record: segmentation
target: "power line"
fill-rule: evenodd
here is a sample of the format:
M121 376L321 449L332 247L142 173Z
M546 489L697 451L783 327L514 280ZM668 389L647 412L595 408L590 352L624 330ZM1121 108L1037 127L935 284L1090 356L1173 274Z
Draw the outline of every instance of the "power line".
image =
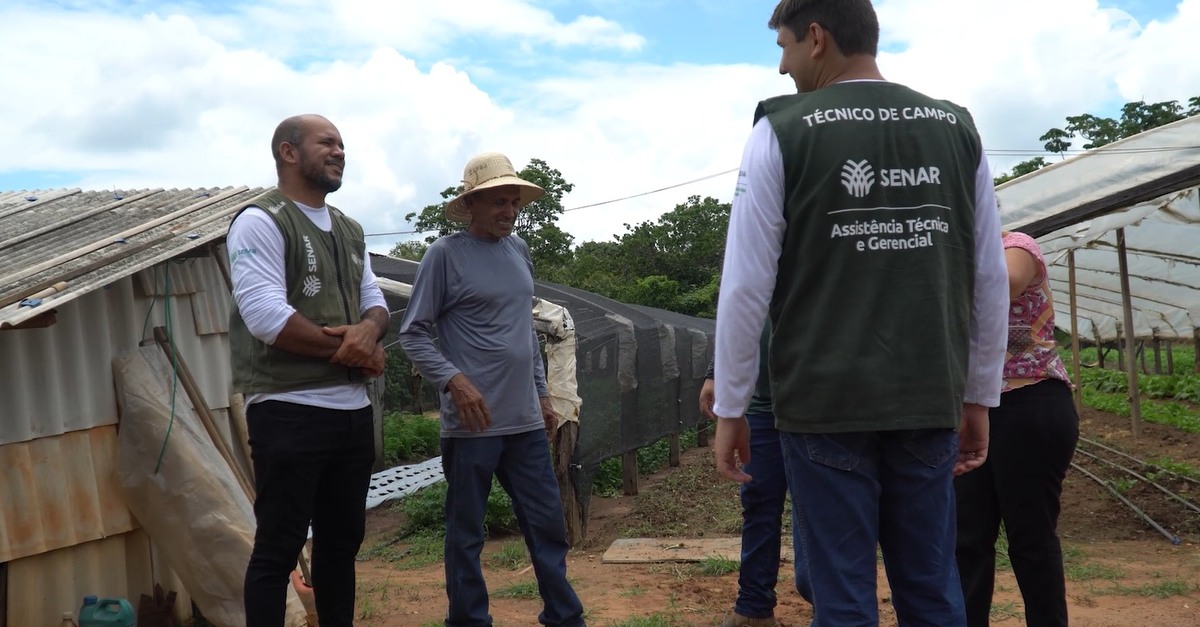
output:
M678 188L729 174L738 171L739 167L727 170L667 186L630 195L594 203L563 209L564 213L597 207L624 201ZM1069 156L1095 152L1096 149L1069 149L1056 154L1042 149L985 149L985 155L996 157L1044 156L1050 154ZM1129 148L1105 148L1104 154L1141 154L1193 150L1200 149L1200 145L1172 146ZM407 230L364 234L364 237L372 237L419 234L430 231L416 230Z
M727 170L695 179L649 191L639 193L628 196L613 199L566 209L564 209L564 212L574 211L601 206L648 195L684 186L736 172L740 168L735 168Z
M736 172L738 168L728 170L668 186L631 195L590 204L564 209L564 212L575 211L619 202L677 188ZM365 234L364 237L372 237L396 235L416 234L428 231L414 230L398 231Z

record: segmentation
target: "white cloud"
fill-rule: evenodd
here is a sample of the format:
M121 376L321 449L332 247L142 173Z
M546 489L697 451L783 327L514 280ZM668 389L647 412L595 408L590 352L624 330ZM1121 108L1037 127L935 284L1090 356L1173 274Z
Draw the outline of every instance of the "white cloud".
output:
M631 51L637 51L646 42L642 36L628 32L616 23L598 16L582 15L567 23L560 22L551 12L534 6L526 0L456 0L452 2L421 0L346 0L336 5L335 13L346 28L372 40L376 44L391 46L403 51L427 52L431 50L452 49L462 44L470 45L472 39L513 40L514 44L548 44L559 47L574 46L591 46Z
M514 108L525 112L515 126L497 131L497 149L520 151L512 159L542 158L562 171L566 179L577 186L567 202L568 208L631 195L736 168L758 100L784 92L792 84L769 69L752 66L702 66L682 64L670 66L594 64L581 67L577 76L539 81ZM731 174L693 185L611 205L567 213L561 225L580 240L605 239L624 231L623 224L653 219L693 195L730 199L736 177Z
M774 66L623 63L554 62L536 66L537 76L517 75L530 65L490 63L484 71L469 61L511 40L514 60L523 45L534 51L524 63L538 64L538 49L638 51L645 40L602 16L560 20L530 0L431 2L272 0L225 15L166 10L143 17L101 12L0 8L0 29L7 43L0 66L7 97L0 99L0 144L14 148L0 154L0 171L59 170L83 172L79 186L92 188L269 185L275 180L267 142L279 119L302 112L324 113L340 127L348 148L346 186L329 200L361 220L368 232L406 230L403 215L439 200L438 192L458 181L464 162L477 151L502 150L520 167L532 157L543 158L577 186L565 201L569 208L642 192L736 167L757 100L791 90L791 80L778 76ZM889 51L879 58L886 77L970 108L989 148L1038 148L1037 136L1070 114L1111 112L1128 99L1182 100L1200 93L1200 66L1190 62L1192 39L1200 29L1200 0L1183 0L1178 16L1142 27L1120 12L1100 9L1094 0L971 2L948 0L885 0L878 6ZM628 224L654 218L694 194L731 199L734 179L731 174L654 195L566 214L561 225L579 240L607 239ZM757 45L774 55L774 34L764 27ZM397 237L372 240L373 249L386 249ZM991 159L998 170L1024 157Z

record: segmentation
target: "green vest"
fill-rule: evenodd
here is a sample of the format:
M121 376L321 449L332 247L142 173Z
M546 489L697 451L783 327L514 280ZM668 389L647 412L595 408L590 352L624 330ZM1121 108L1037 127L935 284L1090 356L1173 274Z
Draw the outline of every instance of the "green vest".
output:
M823 433L957 427L966 380L974 278L975 179L983 148L968 112L949 102L933 100L901 85L882 82L838 83L814 92L773 98L760 104L759 115L766 115L778 140L783 160L785 233L770 313L773 328L769 360L778 428L788 432Z
M287 301L298 313L319 326L335 327L360 322L360 289L366 256L365 242L361 226L332 206L328 207L332 228L330 232L321 231L292 201L273 189L246 203L237 213L249 206L257 206L273 219L283 236ZM327 359L297 355L269 345L252 336L235 304L231 311L230 324L231 357L234 389L245 394L291 391L366 381L360 369L333 364Z

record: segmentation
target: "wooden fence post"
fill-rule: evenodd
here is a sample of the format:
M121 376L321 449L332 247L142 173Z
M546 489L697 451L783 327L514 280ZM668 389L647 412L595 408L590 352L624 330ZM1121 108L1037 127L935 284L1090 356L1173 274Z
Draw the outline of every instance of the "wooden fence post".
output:
M638 495L638 469L637 450L625 452L622 458L623 489L626 496Z
M579 424L573 421L565 421L558 429L555 439L554 458L555 474L559 487L567 531L568 541L571 546L577 546L586 538L586 521L583 515L583 508L576 490L571 471L572 459L577 444Z

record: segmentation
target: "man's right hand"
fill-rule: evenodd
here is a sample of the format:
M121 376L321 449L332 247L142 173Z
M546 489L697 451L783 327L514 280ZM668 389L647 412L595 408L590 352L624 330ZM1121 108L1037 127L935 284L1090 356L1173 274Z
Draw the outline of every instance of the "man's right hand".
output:
M482 395L464 374L460 373L454 376L447 385L447 389L456 408L463 425L469 430L475 432L482 432L490 426L490 412Z
M750 462L751 456L749 443L751 438L747 420L744 416L737 418L717 418L714 452L717 470L719 474L728 479L740 483L746 483L753 478L742 470L742 466Z
M712 412L715 400L715 381L712 379L705 379L702 385L699 397L699 406L701 413L710 420L717 420L716 416Z
M386 360L386 354L381 344L377 344L373 354L369 362L361 367L368 378L377 378L383 376Z

